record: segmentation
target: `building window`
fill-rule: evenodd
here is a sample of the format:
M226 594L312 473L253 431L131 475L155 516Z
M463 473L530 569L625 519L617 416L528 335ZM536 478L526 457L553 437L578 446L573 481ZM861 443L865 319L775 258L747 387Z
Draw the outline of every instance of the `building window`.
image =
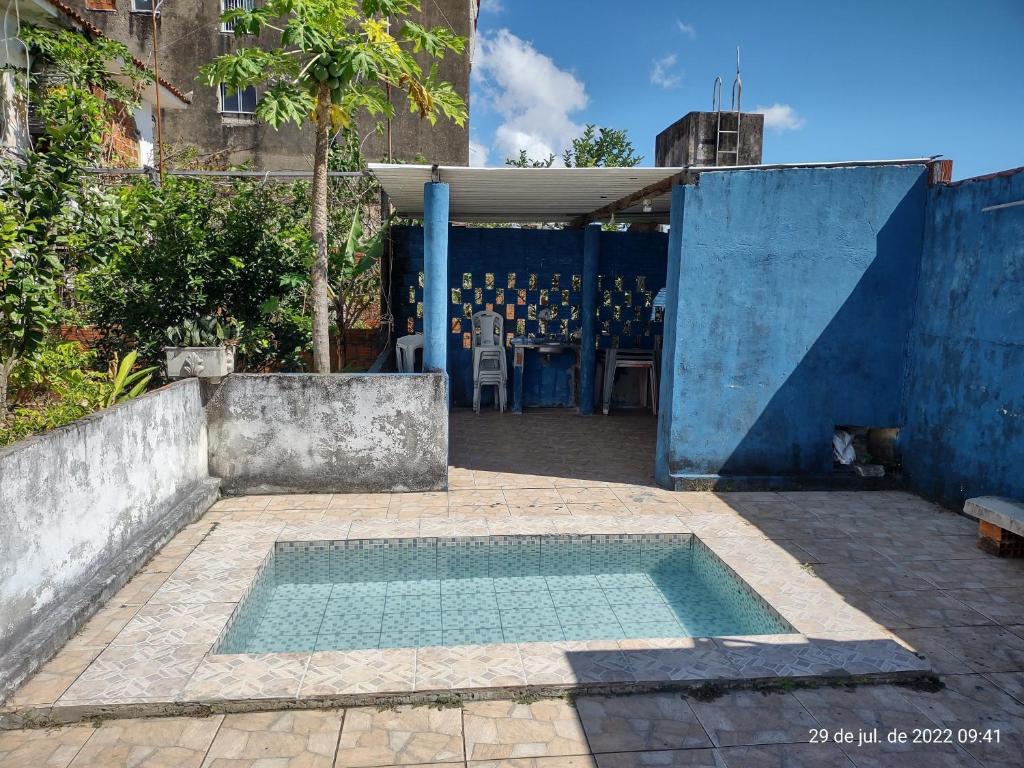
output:
M257 92L255 86L251 86L239 91L229 91L222 83L220 90L221 113L229 116L242 117L253 117L257 101Z
M153 9L153 4L155 0L132 0L131 8L132 12L143 13L151 13Z
M253 0L221 0L221 12L237 9L252 10L254 6ZM235 31L233 22L221 22L221 32L231 34Z

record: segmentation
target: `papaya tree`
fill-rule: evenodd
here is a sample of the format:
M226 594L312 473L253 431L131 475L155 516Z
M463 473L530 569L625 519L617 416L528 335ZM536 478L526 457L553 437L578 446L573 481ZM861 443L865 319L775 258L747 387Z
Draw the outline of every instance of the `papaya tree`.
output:
M311 194L311 234L316 249L311 271L314 371L330 372L329 322L328 168L332 134L354 125L360 114L389 119L394 111L391 92L403 93L411 111L433 124L442 116L464 126L467 106L451 85L438 77L436 62L448 52L462 53L466 41L445 27L425 27L410 18L420 10L416 0L269 0L255 8L226 10L221 19L232 24L237 38L273 33L280 44L272 48L249 46L221 56L200 70L210 86L222 85L231 92L257 87L256 118L276 128L289 122L300 126L311 121L315 130L314 173Z

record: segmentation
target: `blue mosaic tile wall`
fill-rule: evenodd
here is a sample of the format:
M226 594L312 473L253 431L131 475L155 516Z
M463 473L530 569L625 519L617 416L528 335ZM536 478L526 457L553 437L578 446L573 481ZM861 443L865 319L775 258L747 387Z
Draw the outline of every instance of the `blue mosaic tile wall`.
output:
M689 534L556 537L517 536L479 538L362 540L326 542L280 542L217 645L217 653L253 653L626 638L770 634L794 631L782 618L701 543Z
M503 315L506 344L513 337L569 336L581 328L583 231L452 227L449 236L449 289L448 294L449 356L453 401L462 407L472 403L471 346L471 314L488 309ZM601 235L598 295L598 348L654 348L662 334L661 309L651 321L651 301L666 282L667 234L606 232ZM423 332L423 235L421 227L394 227L393 310L398 335ZM528 369L523 393L527 405L568 405L572 401L566 376ZM548 362L558 369L568 369L571 355Z

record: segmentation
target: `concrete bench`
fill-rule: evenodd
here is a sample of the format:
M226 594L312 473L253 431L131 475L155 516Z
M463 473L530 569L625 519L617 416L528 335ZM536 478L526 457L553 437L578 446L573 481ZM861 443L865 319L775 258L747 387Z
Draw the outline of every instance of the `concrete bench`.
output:
M979 535L978 546L983 550L999 556L1024 557L1024 504L1004 497L985 496L969 499L965 502L964 513L979 520Z

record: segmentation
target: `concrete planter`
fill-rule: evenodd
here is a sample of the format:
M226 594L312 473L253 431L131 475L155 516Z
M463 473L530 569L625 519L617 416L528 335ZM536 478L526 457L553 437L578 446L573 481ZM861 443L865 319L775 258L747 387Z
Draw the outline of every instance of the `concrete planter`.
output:
M223 347L169 347L165 348L168 377L172 379L191 377L210 378L223 378L234 371L234 348Z

